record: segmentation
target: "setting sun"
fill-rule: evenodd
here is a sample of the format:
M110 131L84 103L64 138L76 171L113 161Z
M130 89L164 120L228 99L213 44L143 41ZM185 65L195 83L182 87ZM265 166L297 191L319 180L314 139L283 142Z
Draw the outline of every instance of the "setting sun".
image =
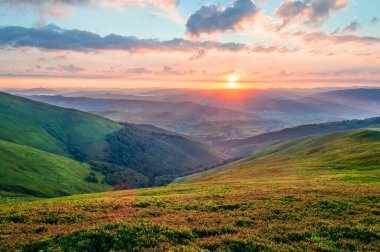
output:
M224 87L224 88L231 89L236 89L240 88L240 85L237 83L236 83L238 79L237 75L231 74L229 75L228 76L228 82Z
M228 76L228 81L231 83L235 83L237 80L237 76L232 74Z

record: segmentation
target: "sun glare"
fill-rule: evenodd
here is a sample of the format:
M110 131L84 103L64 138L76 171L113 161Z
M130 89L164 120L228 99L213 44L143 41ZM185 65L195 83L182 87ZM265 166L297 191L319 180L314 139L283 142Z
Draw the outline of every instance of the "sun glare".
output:
M237 83L236 83L238 79L239 78L235 75L234 74L230 74L229 76L228 74L228 83L223 87L230 89L235 89L240 88L239 84Z
M229 83L235 83L237 80L237 76L232 74L228 76L228 79Z

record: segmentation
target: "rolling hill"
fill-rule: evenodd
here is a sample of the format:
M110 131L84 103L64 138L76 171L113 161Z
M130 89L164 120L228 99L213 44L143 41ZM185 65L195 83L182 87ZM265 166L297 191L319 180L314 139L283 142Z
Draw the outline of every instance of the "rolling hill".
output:
M350 120L326 123L318 124L312 124L289 128L262 134L252 137L244 139L239 139L218 143L218 147L226 153L235 157L242 157L262 151L269 147L282 142L300 137L346 130L366 128L379 127L380 125L380 117L361 120Z
M337 132L291 140L263 152L206 172L178 179L176 184L163 187L76 196L25 203L3 205L0 211L1 228L0 233L0 249L5 251L14 250L38 251L43 250L81 251L87 249L90 243L100 251L142 251L146 250L183 251L377 251L380 244L379 200L380 190L380 131L374 129Z
M99 192L109 190L111 186L100 182L103 176L98 173L95 175L99 177L99 182L93 183L84 181L91 171L90 165L81 163L65 157L49 153L30 147L20 145L0 140L0 195L5 192L26 196L43 197L56 197L82 193Z
M84 160L102 157L102 149L106 147L105 139L107 135L121 130L123 126L110 120L97 116L75 110L65 109L33 101L4 93L0 93L0 139L32 147L56 154L63 155L74 158L78 160Z
M220 164L229 157L203 144L195 142L188 138L166 131L151 130L139 128L133 125L125 125L94 115L71 109L65 109L0 92L0 139L9 142L30 147L46 152L62 156L82 162L97 161L114 165L118 167L106 168L112 170L112 176L120 175L120 167L125 169L129 168L149 178L149 184L155 183L156 176L161 181L187 174Z
M270 179L275 180L281 180L285 179L289 181L309 180L315 178L330 180L354 181L364 183L380 182L380 132L378 129L370 130L361 130L341 131L322 135L312 136L291 140L275 146L257 154L245 158L231 164L179 179L181 181L207 181L214 180L219 181L230 180L236 178L245 179L266 180Z

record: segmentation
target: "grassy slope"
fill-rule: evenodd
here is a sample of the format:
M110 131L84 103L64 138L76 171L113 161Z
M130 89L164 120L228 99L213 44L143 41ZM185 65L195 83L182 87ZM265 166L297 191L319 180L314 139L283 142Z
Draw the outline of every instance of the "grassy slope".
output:
M245 157L252 153L257 153L282 142L302 137L329 133L348 130L361 129L367 128L380 127L380 117L371 118L362 120L349 120L325 123L317 124L302 125L297 127L282 129L282 130L270 132L244 139L238 139L227 141L221 144L217 147L224 150L228 154L234 157Z
M152 179L157 176L166 175L183 176L197 170L199 171L222 163L227 157L223 154L215 150L204 144L192 141L185 137L164 132L154 132L141 129L128 125L123 130L111 135L107 138L109 145L109 149L108 162L130 167L134 169L138 172Z
M83 251L91 245L101 251L110 250L140 251L146 249L177 250L192 251L196 250L247 251L345 251L352 250L377 251L380 245L380 186L379 169L380 131L351 131L295 140L273 148L265 153L238 161L233 164L188 179L188 183L155 188L86 195L81 195L29 203L3 205L0 209L0 249L9 250L19 247L31 252L49 248L54 249Z
M61 108L45 104L6 94L0 92L0 139L24 145L34 147L49 152L61 155L71 156L76 150L80 150L85 155L91 159L100 155L105 145L105 137L109 134L117 131L123 127L119 124L100 117L74 110Z
M233 173L233 178L263 180L271 179L276 180L296 180L313 178L324 179L337 178L344 180L356 180L363 183L380 181L380 132L376 130L355 130L351 131L344 131L296 139L275 146L263 152L240 160L234 163L201 173L178 179L176 183L183 182L197 182L214 180L219 181L230 180Z
M0 141L0 191L3 199L10 198L5 196L23 196L54 197L74 194L105 191L111 187L100 183L88 183L83 180L90 172L89 165L80 163L65 157L52 154L29 147L15 144L4 141ZM13 195L3 191L9 191L20 195ZM98 173L99 181L103 177Z

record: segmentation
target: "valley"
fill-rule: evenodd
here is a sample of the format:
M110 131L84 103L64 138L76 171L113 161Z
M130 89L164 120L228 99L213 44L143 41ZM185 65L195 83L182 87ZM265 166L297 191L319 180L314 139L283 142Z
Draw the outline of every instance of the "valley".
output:
M241 90L219 90L175 89L159 90L132 90L128 92L107 90L102 92L98 90L75 92L70 92L66 90L57 90L53 93L46 95L44 90L12 90L12 92L26 97L30 99L63 107L77 109L103 116L115 121L139 124L149 124L185 135L218 147L219 142L252 137L269 132L302 125L353 119L362 119L378 116L378 108L374 100L369 103L362 100L363 89L341 90L324 92L317 89L305 92L295 89L282 90L278 89L261 90L257 89ZM376 97L380 93L379 89L365 89ZM334 92L342 93L340 98L332 98Z

